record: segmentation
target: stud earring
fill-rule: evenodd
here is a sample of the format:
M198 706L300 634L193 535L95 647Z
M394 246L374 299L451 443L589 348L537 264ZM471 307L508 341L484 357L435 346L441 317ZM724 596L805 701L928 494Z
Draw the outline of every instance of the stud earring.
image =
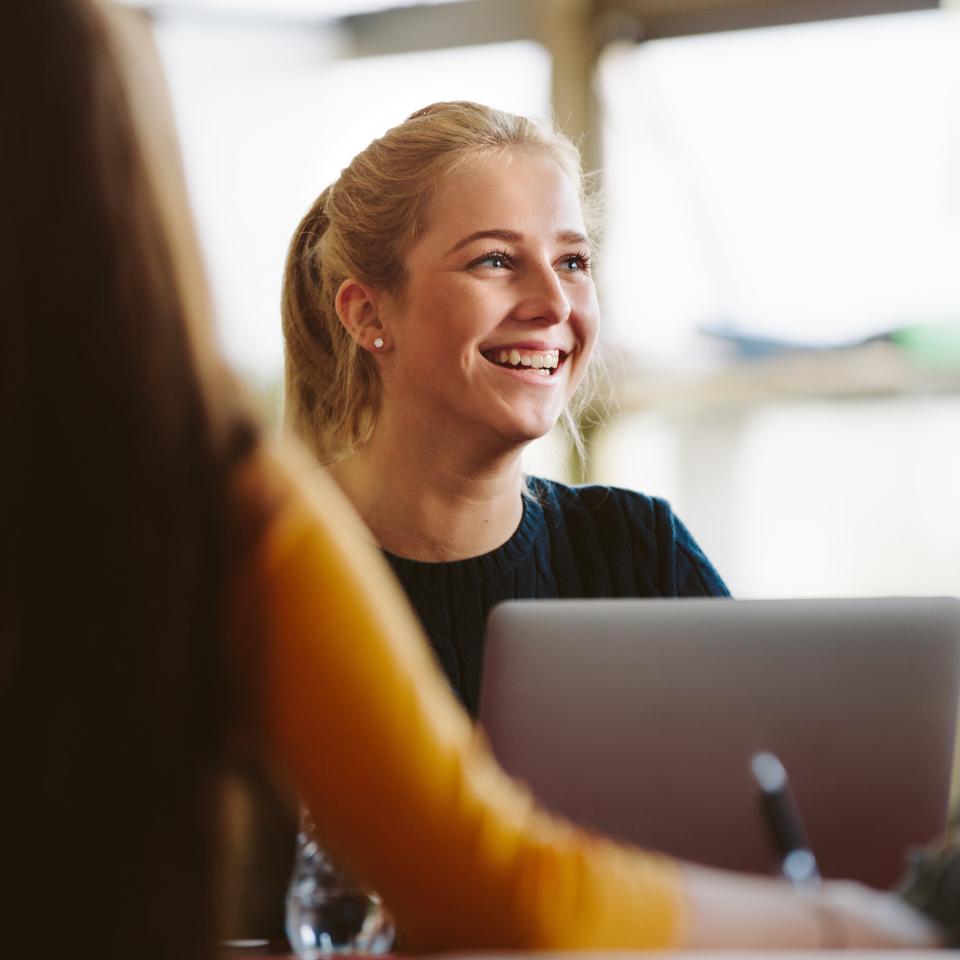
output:
M382 349L384 345L384 341L382 337L378 337L373 341L373 345L377 350Z

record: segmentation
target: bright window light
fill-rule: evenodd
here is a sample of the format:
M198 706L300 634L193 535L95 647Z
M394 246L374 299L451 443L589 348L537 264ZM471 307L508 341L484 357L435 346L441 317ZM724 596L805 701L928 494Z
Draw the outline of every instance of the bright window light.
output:
M608 330L628 348L674 365L705 354L707 342L697 334L703 326L730 328L740 333L826 344L855 340L902 325L960 321L960 77L960 13L940 10L653 42L607 53L601 76L606 120L604 149L610 217L602 274Z

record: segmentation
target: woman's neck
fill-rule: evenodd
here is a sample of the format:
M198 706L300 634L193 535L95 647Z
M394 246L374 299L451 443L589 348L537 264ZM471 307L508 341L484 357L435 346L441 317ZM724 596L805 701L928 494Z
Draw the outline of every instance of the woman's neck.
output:
M330 466L330 473L345 492L383 549L402 557L428 562L444 562L475 557L496 549L511 537L522 519L522 476L520 460L522 445L483 457L463 436L447 442L406 431L387 430L379 423L368 443L356 453Z

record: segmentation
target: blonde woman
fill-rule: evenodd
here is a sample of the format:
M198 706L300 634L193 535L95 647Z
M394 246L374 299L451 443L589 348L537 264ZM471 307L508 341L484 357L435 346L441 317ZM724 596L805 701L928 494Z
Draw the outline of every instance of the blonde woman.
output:
M284 301L288 421L352 500L406 589L452 685L472 713L477 705L484 625L488 610L500 600L529 597L724 596L728 589L666 502L621 489L598 486L573 488L521 474L521 452L529 442L547 433L572 404L588 370L600 323L578 153L566 138L542 124L473 103L453 102L423 109L366 148L318 198L295 233L286 268Z
M381 892L414 949L933 944L938 930L892 896L834 884L801 898L777 883L704 871L590 836L540 810L496 765L447 689L401 595L377 554L361 545L342 495L325 479L302 482L295 457L266 441L213 347L205 290L151 48L130 11L116 34L88 0L12 4L0 32L0 130L10 143L0 179L3 337L0 416L6 450L0 566L0 747L5 777L0 796L4 957L214 958L224 886L221 852L223 772L237 751L253 751L306 798L324 841L351 872Z

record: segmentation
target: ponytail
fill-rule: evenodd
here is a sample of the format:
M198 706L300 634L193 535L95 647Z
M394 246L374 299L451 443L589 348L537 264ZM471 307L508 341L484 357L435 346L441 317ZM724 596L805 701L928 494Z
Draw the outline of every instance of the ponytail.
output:
M287 257L282 294L283 331L285 340L285 375L284 424L325 463L336 460L363 443L372 431L380 401L381 385L375 365L341 325L335 307L336 292L347 275L336 256L324 255L330 224L326 209L333 187L328 187L320 194L295 231Z

